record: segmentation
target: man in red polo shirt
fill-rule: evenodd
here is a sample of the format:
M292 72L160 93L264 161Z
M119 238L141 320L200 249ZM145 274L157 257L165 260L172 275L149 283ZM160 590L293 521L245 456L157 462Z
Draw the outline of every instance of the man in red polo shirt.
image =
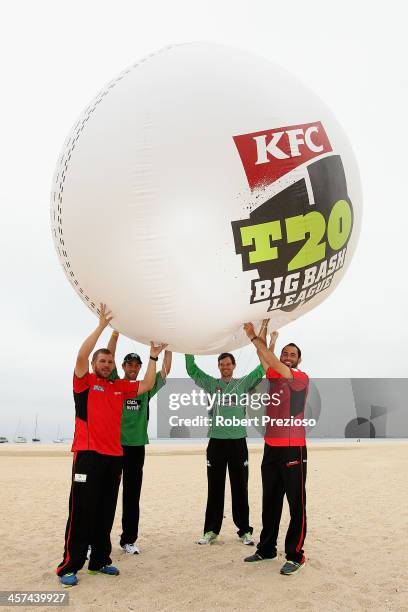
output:
M119 570L113 566L110 557L111 547L110 534L113 523L121 475L123 454L120 437L120 432L123 401L135 397L152 389L155 381L156 362L165 345L155 346L151 343L150 359L144 381L108 380L115 364L109 349L99 349L93 354L91 364L93 372L89 372L89 358L101 334L113 317L101 303L99 325L81 346L76 361L73 384L75 407L75 433L72 449L74 456L68 520L66 525L64 556L57 570L61 585L68 587L79 583L76 574L83 566L87 558L88 543L92 546L88 569L91 574L119 575Z
M302 568L305 562L303 545L306 534L306 493L305 488L307 457L304 422L304 413L309 381L308 376L297 368L301 360L301 350L292 342L283 348L279 359L274 352L278 332L272 332L269 350L263 341L256 336L252 323L246 323L244 328L248 336L257 349L258 355L270 381L270 389L271 401L267 409L268 421L265 432L265 444L262 465L263 505L262 517L263 527L256 553L245 559L246 563L275 558L278 534L284 498L286 493L290 511L290 522L285 541L286 562L279 571L284 575L292 575Z

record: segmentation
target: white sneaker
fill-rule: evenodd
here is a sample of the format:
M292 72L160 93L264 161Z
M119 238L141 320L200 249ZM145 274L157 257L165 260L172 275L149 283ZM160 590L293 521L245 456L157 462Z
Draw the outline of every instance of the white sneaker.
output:
M131 555L140 554L140 550L138 546L135 544L123 544L125 545L121 546L122 550L127 554L133 554Z
M246 533L242 536L240 538L241 542L245 545L253 546L254 545L254 541L252 537L252 534L248 532L249 533Z
M204 536L197 541L197 544L203 545L210 544L215 541L218 536L219 535L213 532L214 531L209 531L204 534Z

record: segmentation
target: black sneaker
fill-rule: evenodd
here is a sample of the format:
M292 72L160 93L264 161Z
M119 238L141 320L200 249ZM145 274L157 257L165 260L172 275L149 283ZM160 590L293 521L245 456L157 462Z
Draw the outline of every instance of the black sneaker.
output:
M274 559L276 556L276 555L273 557L263 557L258 553L254 553L253 555L249 556L244 559L244 562L249 562L266 561Z
M304 557L300 563L292 561L289 560L285 562L280 571L280 574L285 575L292 575L299 571L305 564Z

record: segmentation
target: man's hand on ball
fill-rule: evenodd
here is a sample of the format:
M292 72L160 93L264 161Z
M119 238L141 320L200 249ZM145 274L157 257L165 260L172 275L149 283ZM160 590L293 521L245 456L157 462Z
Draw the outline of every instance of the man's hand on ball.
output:
M269 348L272 350L274 348L279 335L278 331L272 331L270 338Z
M151 346L150 353L150 357L157 358L160 354L168 345L169 344L163 343L157 345L156 346L152 340L150 344Z
M251 339L255 337L256 335L253 324L254 323L248 322L246 323L245 323L243 327L249 339L250 338Z
M103 329L105 329L109 324L113 317L112 312L107 310L106 304L101 303L99 308L100 312L99 319L99 327Z

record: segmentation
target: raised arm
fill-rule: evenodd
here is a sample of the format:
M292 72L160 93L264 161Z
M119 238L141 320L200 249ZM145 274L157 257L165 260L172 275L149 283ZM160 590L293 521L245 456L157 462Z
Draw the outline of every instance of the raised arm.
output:
M267 331L268 327L269 319L264 319L261 324L260 330L259 330L258 334L258 338L260 338L265 344L266 346L266 341Z
M217 380L210 376L203 371L196 365L194 355L186 354L185 357L186 368L188 375L195 381L196 385L208 392L212 391L211 390L211 385Z
M153 388L148 392L149 399L153 398L160 390L166 382L167 375L169 374L171 368L172 356L172 352L166 350L164 353L164 357L163 361L162 368L159 374L156 374L155 378L155 382Z
M111 312L106 310L106 304L100 304L100 315L98 327L86 338L79 350L76 361L75 369L75 373L78 378L83 377L89 370L89 358L99 338L103 331L109 324L112 318Z
M252 323L244 323L244 329L248 337L255 346L265 369L271 368L287 379L292 379L293 377L292 373L289 367L282 363L280 360L271 349L266 347L266 345L255 333L254 327Z
M272 353L275 353L275 349L276 343L277 340L279 335L278 331L273 331L271 334L270 338L269 349Z
M265 373L265 369L262 363L256 367L256 368L244 377L240 379L240 388L242 392L249 392L260 383Z
M158 357L162 351L166 348L167 344L161 344L156 347L152 341L151 343L150 356L148 366L143 380L140 382L137 395L140 395L149 391L152 389L155 383L156 373L156 366Z
M258 333L258 337L265 345L266 347L266 339L268 327L269 319L264 319L261 324L260 330ZM268 365L262 357L262 356L259 351L257 351L258 357L262 366L264 370L265 373L268 368Z
M170 372L172 363L172 352L167 350L165 350L163 362L161 371L161 375L162 379L165 379Z
M269 349L272 353L275 353L275 347L278 336L278 332L274 330L271 334L270 338ZM262 355L258 349L257 353L260 360L266 372L269 366L267 362L264 359Z
M110 338L109 341L107 348L112 354L114 360L115 362L115 357L117 345L119 334L120 333L115 330L113 330Z

